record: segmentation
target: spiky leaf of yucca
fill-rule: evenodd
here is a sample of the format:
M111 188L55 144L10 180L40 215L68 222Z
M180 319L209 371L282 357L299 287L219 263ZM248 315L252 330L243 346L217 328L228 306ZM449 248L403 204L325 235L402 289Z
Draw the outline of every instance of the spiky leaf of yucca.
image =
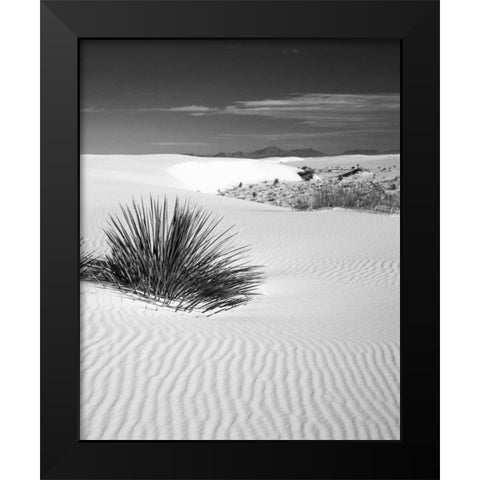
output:
M86 277L90 277L95 267L95 260L94 256L92 252L86 250L84 237L80 237L80 257L79 264L80 276L85 278Z
M262 277L258 267L244 263L248 247L236 247L231 240L236 236L231 227L225 230L218 230L221 218L187 201L182 204L176 199L172 215L169 215L166 196L162 201L151 197L147 203L134 201L129 205L121 205L121 215L109 217L109 226L105 231L110 251L105 260L105 277L112 283L163 304L173 306L178 310L190 311L194 309L215 313L246 303L259 285Z

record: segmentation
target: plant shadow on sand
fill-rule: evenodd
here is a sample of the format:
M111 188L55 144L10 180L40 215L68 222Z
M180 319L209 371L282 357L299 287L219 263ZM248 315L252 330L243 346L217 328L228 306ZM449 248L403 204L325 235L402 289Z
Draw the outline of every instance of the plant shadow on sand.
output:
M109 252L104 258L98 258L81 248L80 263L80 274L83 279L94 280L155 304L189 312L196 311L203 313L214 314L248 303L253 296L258 294L257 289L264 277L260 267L247 262L248 246L236 246L233 227L221 229L222 218L188 201L181 204L177 197L171 215L166 197L162 200L150 196L148 202L132 200L130 205L121 205L121 216L110 215L105 233Z

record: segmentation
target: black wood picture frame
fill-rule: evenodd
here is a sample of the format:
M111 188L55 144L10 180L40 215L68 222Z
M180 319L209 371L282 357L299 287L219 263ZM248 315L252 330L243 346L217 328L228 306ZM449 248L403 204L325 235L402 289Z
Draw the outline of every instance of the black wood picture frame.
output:
M435 479L439 477L439 1L392 1L380 0L310 1L252 0L248 1L64 0L42 0L41 8L41 477L47 479L87 478L96 479L240 478L369 479ZM398 39L401 43L401 157L402 179L401 247L401 440L391 441L79 441L79 428L79 185L78 46L82 38L293 38Z

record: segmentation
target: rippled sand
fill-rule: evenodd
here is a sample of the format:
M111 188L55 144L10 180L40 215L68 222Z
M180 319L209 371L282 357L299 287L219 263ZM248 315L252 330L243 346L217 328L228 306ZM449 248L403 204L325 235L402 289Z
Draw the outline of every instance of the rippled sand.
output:
M267 277L260 294L249 305L209 317L197 313L187 314L158 307L91 283L81 283L81 439L399 439L399 217L339 210L301 212L188 190L167 172L180 156L113 157L82 158L82 230L89 246L100 254L106 250L102 230L108 213L116 211L118 203L150 194L189 197L223 214L225 224L236 224L242 241L252 246L252 261L264 265Z

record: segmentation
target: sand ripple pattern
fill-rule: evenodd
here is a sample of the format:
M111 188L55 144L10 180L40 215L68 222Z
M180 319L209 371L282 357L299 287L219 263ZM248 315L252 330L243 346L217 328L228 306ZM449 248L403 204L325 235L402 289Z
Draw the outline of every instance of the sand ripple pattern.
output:
M253 262L264 266L266 277L260 296L246 306L208 318L199 314L185 314L149 305L86 282L81 285L81 438L106 440L219 439L398 439L400 415L399 344L399 250L400 226L399 217L338 210L301 212L229 198L184 191L161 171L179 160L175 157L165 159L98 156L83 163L81 229L88 247L100 255L106 251L103 229L108 214L118 211L118 203L154 194L192 199L225 216L225 221L238 227L242 242L252 247Z
M313 327L301 328L295 333L265 325L252 329L249 322L232 322L201 317L193 319L184 314L161 311L126 298L119 302L119 294L88 285L82 294L83 321L82 334L82 414L81 421L82 439L399 439L399 346L397 342L359 341L322 338L322 332ZM142 317L138 316L137 309L143 309Z

